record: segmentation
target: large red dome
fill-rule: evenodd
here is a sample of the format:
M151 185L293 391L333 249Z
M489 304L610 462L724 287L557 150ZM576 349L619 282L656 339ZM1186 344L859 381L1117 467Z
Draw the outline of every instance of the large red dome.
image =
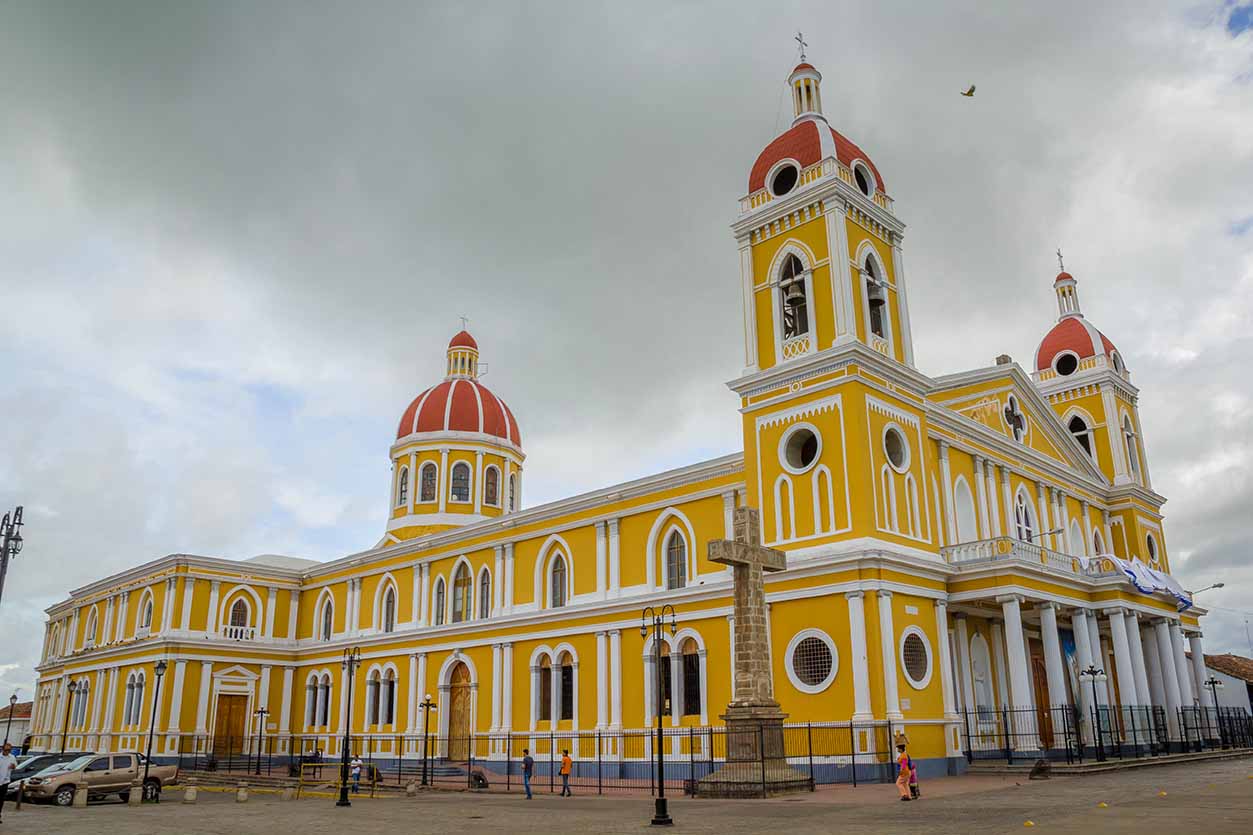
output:
M764 187L766 176L774 165L784 159L794 159L803 169L829 156L835 156L843 165L850 166L859 159L867 165L873 174L878 190L886 193L885 183L876 166L859 147L827 124L824 120L809 118L800 122L768 144L754 163L749 178L748 193L752 194Z
M506 404L477 380L466 378L451 378L419 394L410 404L401 418L397 433L398 440L414 433L455 431L485 434L501 438L520 447L520 434L516 420Z
M1116 352L1115 346L1097 329L1080 316L1067 316L1057 323L1045 336L1038 347L1035 358L1036 370L1041 371L1051 368L1057 355L1067 351L1073 352L1079 360L1102 355L1107 356Z

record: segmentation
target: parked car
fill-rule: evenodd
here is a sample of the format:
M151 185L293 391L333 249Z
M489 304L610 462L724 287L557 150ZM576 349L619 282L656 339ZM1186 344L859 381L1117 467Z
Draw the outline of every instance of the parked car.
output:
M70 806L81 781L87 783L88 800L116 793L124 800L129 799L132 782L143 778L144 756L135 753L113 754L85 755L67 763L51 767L26 780L25 795L32 800L50 800L61 806ZM178 774L177 766L152 763L143 790L146 794L158 792L162 787L176 781Z
M19 760L17 768L12 772L8 789L8 796L15 796L20 785L28 778L52 766L69 762L85 755L87 752L67 752L63 754L53 753L30 755Z

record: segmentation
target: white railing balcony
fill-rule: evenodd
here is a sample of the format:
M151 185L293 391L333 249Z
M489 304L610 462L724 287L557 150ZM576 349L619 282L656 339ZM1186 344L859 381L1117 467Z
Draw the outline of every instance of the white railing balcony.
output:
M256 638L256 628L251 626L243 626L227 625L222 627L221 633L223 637L229 640L240 641L254 641Z
M1055 570L1082 576L1096 577L1116 574L1116 570L1105 560L1093 560L1085 566L1085 560L1075 556L1047 548L1033 542L1029 542L1010 537L999 537L991 539L967 542L941 548L941 554L947 563L958 566L971 566L990 563L1011 561L1027 565L1038 565Z
M885 338L873 333L870 336L870 346L877 352L888 357L892 356L891 346L889 341Z

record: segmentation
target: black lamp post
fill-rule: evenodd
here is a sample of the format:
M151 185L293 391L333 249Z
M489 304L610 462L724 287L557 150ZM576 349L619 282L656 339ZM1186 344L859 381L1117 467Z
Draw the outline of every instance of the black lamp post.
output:
M353 679L356 667L361 663L361 653L358 647L350 649L345 649L342 663L346 685L346 718L341 760L341 784L339 798L335 806L344 807L351 806L348 787L349 766L351 738Z
M70 681L67 685L68 694L61 744L61 749L60 753L64 756L66 745L66 741L68 733L68 727L70 716L73 710L73 697L78 688L77 681Z
M656 697L656 760L658 792L655 802L655 814L651 821L651 825L668 826L674 824L668 812L664 789L664 753L662 715L664 704L661 665L661 648L664 637L666 616L669 615L671 635L675 634L677 630L675 611L671 605L665 604L659 609L649 606L642 613L641 635L647 640L650 629L650 617L654 643L654 664Z
M1223 724L1221 714L1218 707L1218 699L1217 692L1225 686L1224 682L1211 675L1210 678L1203 682L1203 686L1210 688L1212 694L1216 720L1219 728L1220 739L1220 743L1223 748L1227 748L1227 743Z
M4 740L4 744L8 744L13 716L18 698L17 694L15 693L9 698L9 705L10 707Z
M6 512L0 522L0 598L2 598L5 579L9 561L21 551L23 540L19 530L22 525L23 506L17 506L12 514Z
M156 685L154 689L154 696L150 722L144 768L143 791L147 791L150 761L158 707L160 696L161 681L168 667L166 660L160 659L154 666L154 671L156 678ZM152 800L159 800L159 796L154 792Z
M428 754L429 732L429 723L430 713L437 710L437 706L429 693L424 695L424 701L419 704L419 708L423 710L424 714L423 733L422 756L422 770L421 785L428 786Z
M1101 731L1099 704L1097 696L1097 682L1099 677L1104 675L1103 669L1096 668L1094 664L1090 664L1087 668L1079 672L1079 676L1087 676L1091 682L1094 719L1094 732L1097 758L1099 762L1104 760L1103 743Z
M264 744L265 724L265 717L270 712L263 706L254 712L258 719L257 765L256 763L255 775L260 777L261 771L261 757Z

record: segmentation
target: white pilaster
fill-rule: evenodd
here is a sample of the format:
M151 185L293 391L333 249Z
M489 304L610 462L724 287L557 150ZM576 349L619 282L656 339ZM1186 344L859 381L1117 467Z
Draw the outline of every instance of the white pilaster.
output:
M180 730L181 704L184 686L186 660L175 660L171 686L171 705L167 733L172 734L178 734Z
M825 203L825 216L830 262L830 271L832 283L832 306L835 314L836 334L834 342L856 340L856 316L853 295L853 282L850 260L851 256L846 225L846 211L843 200L836 198Z
M976 497L978 508L978 518L980 526L980 537L984 539L991 539L994 535L991 523L987 498L986 477L984 471L984 459L980 456L974 456L974 478L976 490Z
M505 591L504 612L509 613L513 611L515 598L514 590L515 586L515 576L514 547L513 543L507 543L504 545L505 575Z
M1008 666L1006 661L1004 629L1003 631L1001 619L992 619L990 623L991 645L993 663L995 668L997 691L997 706L1003 709L1010 707L1010 700L1009 681L1007 673Z
M197 708L196 728L195 733L199 735L206 735L208 731L207 725L210 689L212 681L213 662L206 661L201 663L201 670Z
M608 644L606 631L596 631L596 638L597 701L597 714L596 729L600 730L606 727L608 720L608 702L609 698L608 675Z
M448 458L449 450L446 448L440 448L440 468L438 482L438 513L446 513L448 488L450 483L448 472Z
M944 441L939 441L939 458L946 527L948 541L953 544L958 542L957 532L952 492L953 488L949 460L949 445Z
M899 309L899 316L901 324L901 342L905 363L911 367L915 366L911 322L908 301L908 292L906 286L905 270L901 245L901 239L899 235L892 235L893 244L891 248Z
M973 711L976 707L972 679L972 671L970 655L970 642L969 627L965 613L957 613L955 617L957 652L958 695L962 710L966 712Z
M501 676L502 654L502 645L495 642L492 646L491 712L490 733L499 731L501 715L501 695L502 681Z
M1135 612L1129 611L1124 616L1125 626L1129 643L1137 696L1140 705L1152 705L1151 691L1148 679L1144 651L1139 622Z
M1002 490L1004 505L1004 528L1007 536L1016 536L1016 530L1014 512L1014 501L1011 486L1010 469L1003 465L1000 469Z
M500 731L509 732L512 727L512 696L514 680L512 671L513 665L513 645L511 641L502 645L502 714Z
M1148 624L1142 624L1141 629L1142 644L1152 706L1167 707L1167 701L1161 662L1158 651L1155 628Z
M620 596L621 589L619 519L609 519L607 523L608 529L608 546L609 550L608 559L608 596L613 599Z
M871 700L871 691L868 667L868 653L864 606L864 593L859 590L845 593L849 612L849 631L851 646L851 658L854 695L854 711L851 720L855 722L873 720L874 716ZM729 618L733 630L734 626L733 618ZM734 634L732 634L732 645L734 645ZM735 663L732 658L732 670Z
M608 591L607 536L604 521L594 523L596 555L596 592L599 599L605 599Z
M220 581L211 581L209 602L207 615L206 632L215 636L219 633L219 624L218 603L220 591Z
M1056 551L1055 534L1045 534L1056 526L1050 521L1049 509L1046 497L1046 489L1043 483L1037 482L1038 510L1038 516L1040 529L1037 533L1039 545Z
M1141 703L1137 692L1131 646L1127 633L1124 609L1119 608L1107 611L1111 635L1121 705L1125 707L1135 706Z
M893 623L892 600L892 592L881 589L878 593L878 602L882 657L886 716L891 720L899 720L904 718L900 710L895 645L895 632Z
M1068 704L1064 670L1056 617L1056 604L1044 603L1037 607L1040 616L1042 640L1044 653L1050 706L1060 706Z
M1192 679L1184 648L1184 644L1180 621L1176 619L1171 619L1168 626L1170 642L1177 676L1180 695L1181 706L1190 707L1196 703L1192 685Z
M1212 691L1204 685L1208 677L1206 671L1201 632L1192 632L1189 636L1189 640L1192 670L1194 678L1195 691L1200 694L1200 702L1203 707L1210 708L1215 707Z
M474 514L481 514L482 508L483 451L475 450L475 474L473 488Z
M611 727L615 729L622 729L622 677L621 654L621 642L620 629L609 630L611 669Z
M410 453L408 465L408 488L407 495L406 512L411 515L414 513L415 502L417 493L420 488L417 467L417 451Z
M279 717L279 734L285 736L289 734L290 730L291 707L293 691L294 668L290 666L283 666L283 678Z
M264 637L267 639L272 639L274 635L275 621L277 610L277 599L278 591L277 587L271 586L268 590L268 596L265 617L265 628Z
M1176 736L1179 732L1178 721L1178 711L1182 704L1178 676L1176 670L1173 650L1171 645L1170 628L1166 619L1160 618L1154 621L1155 636L1158 650L1158 656L1166 699L1167 719Z
M195 579L184 575L180 579L182 590L182 606L180 618L179 629L184 632L190 630L191 626L191 615L196 583Z
M741 269L743 327L745 354L745 374L758 370L757 360L755 298L751 242L750 235L739 239L739 246Z
M1105 680L1097 682L1097 699L1099 705L1107 705L1111 703L1109 683L1111 670L1105 661L1105 656L1101 645L1099 625L1099 619L1095 612L1088 612L1088 633L1090 644L1090 650L1094 665L1105 671Z

